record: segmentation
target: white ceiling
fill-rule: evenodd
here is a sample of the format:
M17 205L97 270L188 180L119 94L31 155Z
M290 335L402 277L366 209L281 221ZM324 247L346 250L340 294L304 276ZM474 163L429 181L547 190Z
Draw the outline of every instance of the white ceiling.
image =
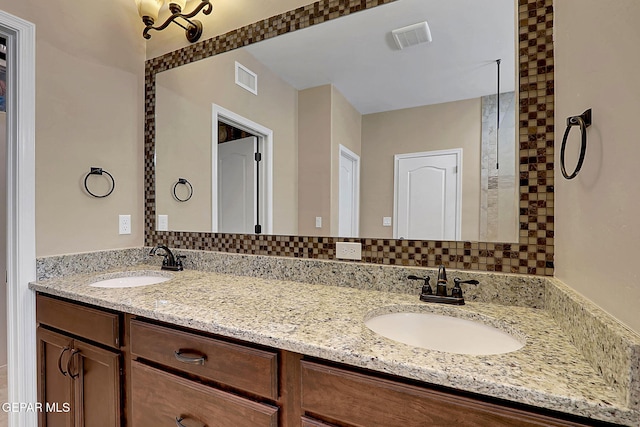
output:
M364 114L479 97L495 93L497 86L497 70L496 59L501 59L501 92L514 91L516 25L515 0L399 0L392 3L354 14L248 46L248 50L259 60L299 90L332 83L353 105L360 113ZM398 50L391 36L391 30L427 20L431 31L433 42Z

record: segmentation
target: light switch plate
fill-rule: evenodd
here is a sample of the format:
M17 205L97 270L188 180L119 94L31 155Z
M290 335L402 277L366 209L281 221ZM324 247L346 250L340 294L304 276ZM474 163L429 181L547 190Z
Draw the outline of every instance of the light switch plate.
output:
M315 217L315 227L318 228L322 228L322 217Z
M383 217L383 226L391 226L392 224L392 217Z
M362 260L362 251L360 243L342 242L336 242L336 258L343 259L358 260Z

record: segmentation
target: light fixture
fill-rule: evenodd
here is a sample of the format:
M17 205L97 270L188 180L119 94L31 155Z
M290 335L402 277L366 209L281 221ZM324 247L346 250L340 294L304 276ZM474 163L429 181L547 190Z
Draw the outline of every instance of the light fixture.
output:
M197 20L189 20L201 11L208 16L213 10L213 6L209 0L201 0L197 7L190 13L183 14L182 11L186 4L187 0L135 0L138 7L138 11L145 25L143 33L143 37L148 40L151 36L148 32L153 29L159 31L163 30L171 24L172 22L181 27L185 30L187 40L192 43L197 41L200 37L202 33L202 23ZM172 14L163 24L156 27L153 26L158 17L160 9L166 1L168 8ZM175 20L179 18L183 20L187 23L185 25Z

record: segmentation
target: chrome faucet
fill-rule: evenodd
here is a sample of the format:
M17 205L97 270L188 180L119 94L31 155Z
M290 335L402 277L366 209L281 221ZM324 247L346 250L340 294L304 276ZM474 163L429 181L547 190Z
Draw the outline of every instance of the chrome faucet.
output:
M159 244L150 250L149 255L151 256L155 255L164 256L161 269L163 270L178 271L182 271L183 269L182 259L186 258L184 255L180 256L175 256L168 247L164 245ZM162 249L164 253L157 254L157 249Z

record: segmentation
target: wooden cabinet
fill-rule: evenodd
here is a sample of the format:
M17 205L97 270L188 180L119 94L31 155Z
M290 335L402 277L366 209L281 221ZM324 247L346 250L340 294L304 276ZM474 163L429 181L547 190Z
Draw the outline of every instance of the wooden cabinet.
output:
M39 419L39 426L44 427L119 427L121 423L121 355L117 348L110 349L100 345L100 341L106 340L115 345L114 333L118 336L118 331L108 327L112 332L106 335L102 321L92 325L92 316L82 317L87 313L98 314L100 319L104 319L102 314L113 317L113 313L101 313L96 309L81 306L39 295L37 299L37 318L39 325L37 330L38 350L38 379L39 401L43 406ZM65 307L53 317L53 307ZM75 334L80 328L85 336L80 337Z
M315 359L291 352L259 346L184 328L49 297L37 295L39 401L50 406L40 416L40 427L149 427L203 427L358 427L467 426L482 427L587 426L579 418L545 412L490 400L486 398L437 389L429 385Z
M395 381L314 362L302 361L301 377L302 389L302 407L307 416L303 417L302 426L307 427L320 427L336 425L345 426L388 427L449 426L497 427L586 426L508 407Z

